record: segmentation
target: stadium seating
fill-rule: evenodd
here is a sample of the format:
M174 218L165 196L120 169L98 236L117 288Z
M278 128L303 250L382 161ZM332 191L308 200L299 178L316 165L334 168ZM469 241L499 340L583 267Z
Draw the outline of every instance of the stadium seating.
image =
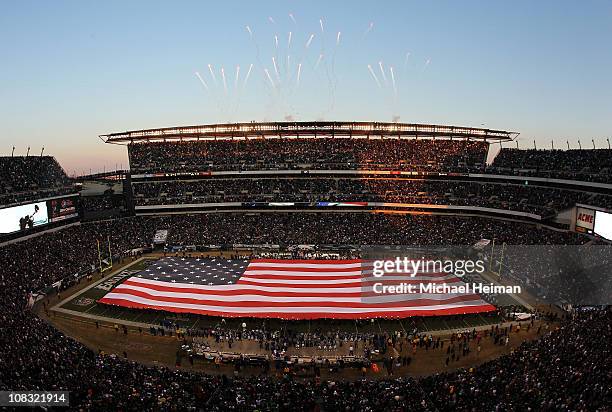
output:
M70 180L54 157L48 156L25 157L21 156L17 157L0 157L0 204L3 205L46 197L74 192Z
M612 151L607 149L562 150L510 149L505 148L500 151L494 159L492 172L510 173L557 178L575 180L579 180L599 182L612 182Z
M255 170L283 168L288 169L407 169L438 170L447 168L466 167L480 167L484 165L488 145L482 142L439 140L373 139L326 138L309 139L271 139L183 142L173 143L168 142L129 144L129 156L132 173L222 170Z
M419 379L409 377L373 379L319 379L320 365L300 366L314 370L315 379L296 378L297 368L256 376L240 375L229 377L144 365L92 350L35 315L28 307L29 294L54 287L61 292L81 281L81 275L95 272L99 261L97 240L108 241L120 257L135 248L150 246L156 230L168 229L167 245L181 246L249 244L290 246L303 245L472 245L485 237L500 243L527 245L580 245L591 241L583 236L522 223L478 217L341 213L211 213L136 217L86 222L0 246L1 324L7 335L0 342L0 390L69 390L72 410L466 410L606 410L610 404L609 371L610 309L575 310L563 319L558 329L541 333L539 340L522 344L506 355L470 369L454 370ZM553 213L581 201L610 207L610 196L585 190L470 180L351 179L321 175L296 178L208 178L204 180L142 180L133 184L136 205L184 204L189 202L324 201L377 201L481 206L539 213ZM129 149L133 173L294 169L347 170L364 168L372 170L483 171L486 148L482 143L451 141L336 139L275 139L263 141L132 144ZM544 154L508 154L502 150L501 159L485 172L608 181L605 153L553 154L552 161ZM34 158L0 158L3 203L32 199L44 194L72 190L71 182L52 157ZM123 197L97 196L83 200L86 213L104 212L125 206ZM552 281L542 274L543 259L522 275L548 287ZM560 286L559 297L572 301L581 279L567 279ZM383 345L390 336L381 333L366 337ZM492 342L501 336L497 332L486 337ZM507 260L521 260L508 251ZM467 341L467 350L474 350L474 342ZM242 330L256 337L258 331ZM235 361L238 372L243 360Z
M596 195L586 191L567 190L526 185L519 182L512 184L493 184L481 181L381 179L303 177L299 178L219 178L196 181L171 180L159 182L145 182L134 184L135 205L158 205L196 203L239 202L385 202L474 206L513 210L548 215L571 206L576 203L586 203L603 207L612 206L612 198L606 195Z
M143 217L84 224L49 233L1 248L0 263L4 269L0 276L3 298L0 302L2 325L9 332L0 342L0 390L69 390L72 410L192 410L199 407L208 410L242 409L327 410L363 409L422 410L467 410L500 408L504 410L604 410L610 398L610 389L607 381L609 354L606 344L610 339L611 312L598 310L576 314L565 320L560 329L546 334L539 341L524 344L510 354L473 369L441 374L418 380L407 378L343 381L293 379L291 369L279 378L263 375L230 378L142 365L110 355L94 352L37 317L26 306L28 292L52 283L69 273L92 269L96 261L95 240L109 236L118 251L147 245L158 227L171 228L174 243L273 241L287 240L297 242L406 242L421 244L442 240L469 243L484 236L509 242L546 244L580 242L578 237L513 223L502 223L487 220L431 217L394 217L358 214L327 216L310 214L246 218L242 215L204 216ZM77 281L72 276L60 288L65 288Z

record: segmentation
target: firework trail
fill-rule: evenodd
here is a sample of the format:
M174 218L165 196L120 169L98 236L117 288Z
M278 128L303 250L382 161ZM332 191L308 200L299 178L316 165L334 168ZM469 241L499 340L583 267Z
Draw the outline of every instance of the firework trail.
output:
M200 81L201 83L208 92L209 88L207 84L203 79L198 71L196 71L195 74Z
M272 60L275 73L278 80L280 83L280 77L275 57L272 57Z
M274 38L275 48L278 49L279 41L278 42L278 37L275 33Z
M323 20L321 17L319 20L320 25L321 33L324 34L324 29Z
M324 56L321 52L321 54L319 56L318 61L317 59L316 63L314 67L314 70L316 70L321 62Z
M234 90L237 91L238 89L238 83L240 70L240 66L238 64L236 67L235 79L234 86Z
M387 85L387 78L384 70L382 61L379 61L379 66L380 70L385 86Z
M214 71L211 64L208 64L208 68L212 78L216 86L217 82L216 77L214 73Z
M302 64L300 63L298 64L297 77L296 85L298 88L300 84L301 74L301 70Z
M336 41L334 49L332 56L331 64L331 68L332 80L330 81L332 98L332 103L331 105L333 109L335 102L335 93L337 86L338 81L337 76L335 70L335 65L336 55L341 39L341 33L342 32L338 31L336 37Z
M226 81L225 72L223 67L221 67L221 74L224 90L225 93L227 94L228 91Z
M404 69L406 69L408 64L408 60L410 56L411 53L409 52L407 52L405 56L404 63Z
M289 17L295 25L296 23L297 25L297 23L293 14L291 13L289 13Z
M259 46L255 38L252 30L250 26L248 25L244 26L249 34L249 36L255 47L256 51L256 57L257 61L261 66L260 53Z
M397 91L394 72L393 66L390 66L390 73L392 81L392 83L394 94L397 98Z
M264 71L273 89L276 90L276 87L274 82L267 68L265 68Z
M292 37L292 31L289 31L288 33L287 46L286 51L287 53L286 58L286 62L285 71L288 75L290 72L290 56L289 52L291 47Z
M310 46L315 36L314 34L311 34L307 41L305 45L305 47L307 50Z
M252 62L251 64L250 64L245 77L243 85L243 88L245 88L248 82L253 66Z
M368 64L367 66L368 70L375 81L378 87L381 88L382 88L381 84L375 73L372 68L372 66Z
M425 62L423 69L423 73L426 70L429 65L431 61L431 60L429 57Z
M270 16L269 15L268 19L270 23L275 24L275 23L274 19Z
M290 73L290 65L291 57L288 53L287 56L286 61L286 65L285 69L286 73Z

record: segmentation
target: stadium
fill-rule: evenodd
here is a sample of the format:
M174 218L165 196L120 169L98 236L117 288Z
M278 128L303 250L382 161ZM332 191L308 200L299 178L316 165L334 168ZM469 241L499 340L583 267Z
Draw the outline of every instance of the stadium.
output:
M277 1L79 2L59 0L52 2L4 2L1 15L0 170L0 410L160 412L174 411L435 412L612 412L612 148L612 105L611 2L457 2Z
M2 205L3 329L14 338L2 340L2 390L69 391L70 407L75 410L420 410L605 410L609 405L609 319L612 159L609 149L553 150L502 149L489 165L486 158L493 145L512 145L519 133L485 129L421 124L350 122L271 122L189 126L113 133L101 136L106 144L125 144L130 168L69 178L53 156L2 156ZM424 293L376 294L375 282L394 289L419 284L428 287ZM372 271L400 257L418 269L391 269L382 276ZM427 258L454 262L453 270L417 268ZM481 271L459 273L469 260L477 261Z

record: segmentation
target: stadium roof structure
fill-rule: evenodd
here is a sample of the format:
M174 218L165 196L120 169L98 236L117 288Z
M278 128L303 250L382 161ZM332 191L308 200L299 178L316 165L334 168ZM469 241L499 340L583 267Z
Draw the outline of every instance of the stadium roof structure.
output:
M103 135L98 136L107 143L124 144L137 142L210 140L221 139L234 139L238 140L264 138L290 138L345 137L422 138L428 138L480 140L487 142L502 142L514 140L520 133L515 132L467 127L420 124L373 122L312 121L314 122L263 122L233 123L186 126L128 131Z

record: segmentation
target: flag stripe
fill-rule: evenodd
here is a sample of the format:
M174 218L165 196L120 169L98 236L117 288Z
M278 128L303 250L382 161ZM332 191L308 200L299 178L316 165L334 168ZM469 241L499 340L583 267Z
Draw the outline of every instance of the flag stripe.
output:
M294 294L286 294L282 296L278 296L266 294L261 294L254 290L240 295L233 294L229 295L214 296L214 301L222 302L235 301L249 301L274 302L278 301L291 302L328 302L324 298L329 297L324 295L318 296L312 296L315 294L302 294L305 296L294 296ZM164 297L172 299L177 298L187 298L201 301L211 299L211 294L199 292L172 291L168 290L161 291L139 286L126 286L120 285L113 290L113 294L133 294L140 297L144 293L153 298L160 297ZM407 301L402 295L382 295L370 291L362 294L356 293L345 296L335 296L334 301L362 303L360 302L368 303L396 301ZM411 296L415 299L410 302L412 303L418 299L435 301L440 302L444 300L451 300L455 301L464 300L475 300L480 298L474 294L456 294L416 293Z

